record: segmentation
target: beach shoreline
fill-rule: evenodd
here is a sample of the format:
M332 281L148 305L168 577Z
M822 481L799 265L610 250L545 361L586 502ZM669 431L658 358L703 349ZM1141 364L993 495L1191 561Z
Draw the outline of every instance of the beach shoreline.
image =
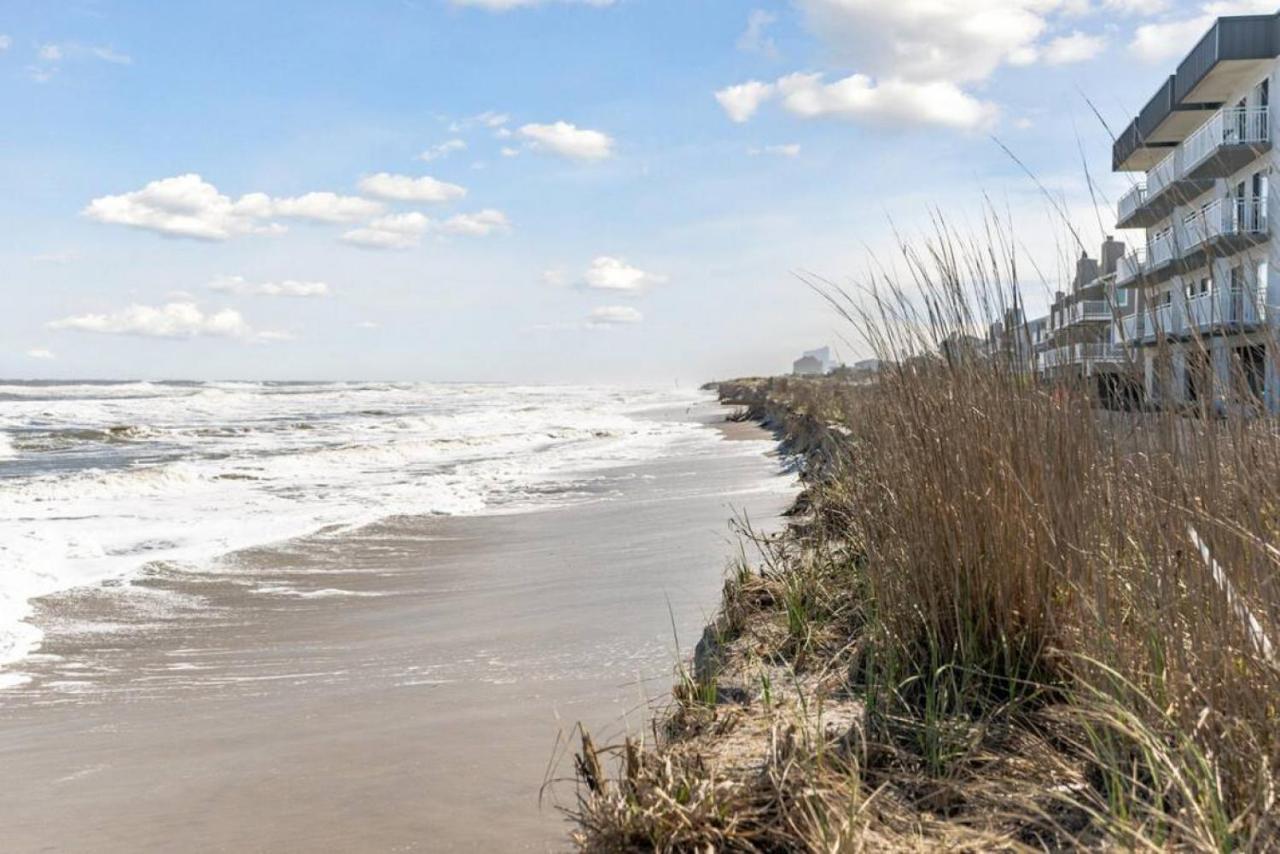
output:
M568 837L553 800L566 794L555 786L539 808L543 778L569 775L563 743L578 720L603 734L643 731L653 702L664 702L678 656L687 655L717 603L732 536L727 523L739 511L758 523L777 518L794 495L794 482L766 453L772 446L767 432L732 424L731 438L757 442L730 453L666 458L607 470L594 500L529 512L469 516L396 517L353 531L241 552L233 563L204 573L153 568L126 583L66 592L38 601L35 621L45 630L44 645L21 667L32 682L0 694L0 772L22 782L3 806L7 850L437 850L559 850ZM711 428L723 421L727 409L709 404L692 414Z

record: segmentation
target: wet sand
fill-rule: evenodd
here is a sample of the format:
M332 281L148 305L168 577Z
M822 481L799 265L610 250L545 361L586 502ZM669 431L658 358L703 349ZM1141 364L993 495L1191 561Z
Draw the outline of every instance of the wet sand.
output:
M537 801L558 741L581 719L603 736L644 728L650 702L665 700L676 658L672 622L687 653L716 603L731 544L730 515L744 511L754 521L774 520L790 499L788 479L757 444L731 456L677 457L605 473L593 482L594 501L530 513L468 517L407 517L239 554L228 565L198 573L155 567L129 584L64 593L38 602L46 644L23 668L33 681L0 694L0 825L4 851L334 851L561 850L567 828L552 804ZM734 438L767 438L733 424Z

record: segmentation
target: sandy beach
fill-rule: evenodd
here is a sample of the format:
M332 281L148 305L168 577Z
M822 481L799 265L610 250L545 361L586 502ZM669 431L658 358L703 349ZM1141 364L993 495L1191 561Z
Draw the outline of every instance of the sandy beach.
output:
M718 599L723 570L733 550L729 519L736 512L768 525L790 500L790 480L760 440L744 453L666 459L606 471L592 500L538 512L462 517L397 517L351 532L332 532L246 552L207 574L153 567L128 584L71 591L39 601L36 621L47 633L41 650L20 668L32 681L0 694L0 775L11 782L0 808L6 851L321 851L560 850L567 830L550 800L539 806L539 791L562 739L581 720L602 736L644 728L650 702L666 697L677 653L672 626L687 654ZM766 440L757 429L731 425L733 438ZM700 416L714 430L724 411L710 406Z

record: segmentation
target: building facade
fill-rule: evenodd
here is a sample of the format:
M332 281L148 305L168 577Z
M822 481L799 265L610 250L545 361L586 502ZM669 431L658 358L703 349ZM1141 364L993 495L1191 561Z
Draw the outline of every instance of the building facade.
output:
M1277 162L1272 140L1276 119L1271 93L1280 82L1280 13L1219 18L1114 143L1113 167L1117 172L1144 173L1118 204L1118 228L1145 228L1145 242L1119 258L1113 284L1116 298L1132 307L1119 326L1119 339L1135 353L1146 398L1157 405L1226 408L1245 406L1278 411L1280 398L1271 315L1280 298L1270 224L1276 221L1269 179Z

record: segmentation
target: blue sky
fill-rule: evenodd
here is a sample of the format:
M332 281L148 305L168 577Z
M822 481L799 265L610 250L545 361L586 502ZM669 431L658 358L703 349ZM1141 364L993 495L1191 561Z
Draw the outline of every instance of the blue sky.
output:
M1109 174L1110 140L1085 98L1119 131L1215 15L1275 10L1257 2L1184 3L1167 0L809 0L740 3L735 0L387 0L383 2L52 2L5 0L0 11L0 173L0 376L699 382L709 377L781 370L802 350L832 342L851 360L841 324L792 274L801 269L846 282L892 252L892 224L909 235L925 230L932 205L962 223L980 219L983 193L1014 214L1019 240L1049 280L1031 286L1040 295L1061 285L1071 250L1035 187L992 139L1006 143L1061 199L1091 243L1102 235L1087 193L1081 156L1110 204L1130 179Z

